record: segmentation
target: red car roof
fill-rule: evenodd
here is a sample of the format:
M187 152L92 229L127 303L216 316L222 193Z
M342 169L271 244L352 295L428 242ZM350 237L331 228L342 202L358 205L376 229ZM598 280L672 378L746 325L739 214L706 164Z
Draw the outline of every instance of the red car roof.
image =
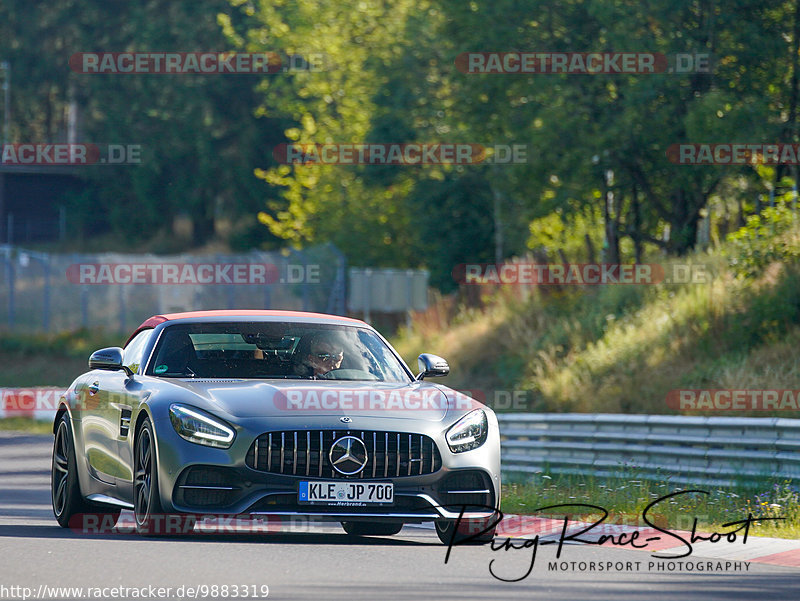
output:
M366 325L363 321L356 319L340 316L326 314L306 312L273 310L205 310L166 314L153 316L144 321L132 334L126 342L126 345L141 330L154 327L164 322L182 319L204 317L275 317L302 318L306 317L330 319L360 325Z

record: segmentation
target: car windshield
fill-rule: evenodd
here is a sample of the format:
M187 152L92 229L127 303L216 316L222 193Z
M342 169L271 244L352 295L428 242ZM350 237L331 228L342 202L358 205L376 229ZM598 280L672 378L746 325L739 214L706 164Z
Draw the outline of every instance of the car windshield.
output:
M243 323L203 323L171 325L165 328L153 352L153 360L149 362L147 374L167 378L258 378L356 380L407 383L411 379L406 369L382 339L368 329L349 326L275 322L247 322Z

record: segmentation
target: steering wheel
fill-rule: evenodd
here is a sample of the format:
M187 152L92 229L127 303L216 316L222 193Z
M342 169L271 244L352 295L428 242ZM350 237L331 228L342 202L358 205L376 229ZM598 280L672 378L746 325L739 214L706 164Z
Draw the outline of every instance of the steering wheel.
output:
M334 369L319 377L334 380L367 380L376 381L380 379L373 374L367 371L359 369L343 369Z

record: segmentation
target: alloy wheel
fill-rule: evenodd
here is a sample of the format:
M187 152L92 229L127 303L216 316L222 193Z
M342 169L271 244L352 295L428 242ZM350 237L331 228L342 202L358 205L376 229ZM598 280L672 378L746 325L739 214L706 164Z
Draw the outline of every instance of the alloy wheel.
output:
M51 480L51 487L53 507L56 517L63 516L67 504L69 492L68 488L69 474L69 435L66 422L63 421L59 424L54 445Z
M148 428L143 428L140 433L137 442L135 474L134 491L136 520L140 525L144 524L149 514L151 504L150 500L152 480L152 439Z

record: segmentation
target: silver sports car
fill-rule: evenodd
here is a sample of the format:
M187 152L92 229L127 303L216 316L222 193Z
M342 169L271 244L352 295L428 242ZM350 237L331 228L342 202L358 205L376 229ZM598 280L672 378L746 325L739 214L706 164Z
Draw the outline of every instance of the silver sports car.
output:
M122 508L134 511L137 531L148 536L168 533L177 522L192 524L203 515L338 521L351 535L392 535L406 523L434 522L440 539L446 544L485 543L493 537L500 497L500 444L497 420L491 409L449 388L424 380L450 372L445 360L430 354L419 355L419 373L415 376L379 332L360 320L318 314L275 311L207 311L154 316L146 320L129 338L124 348L111 347L94 352L89 359L90 371L78 377L62 397L54 423L55 436L52 466L52 501L56 520L66 528L76 516L91 514L115 519Z

